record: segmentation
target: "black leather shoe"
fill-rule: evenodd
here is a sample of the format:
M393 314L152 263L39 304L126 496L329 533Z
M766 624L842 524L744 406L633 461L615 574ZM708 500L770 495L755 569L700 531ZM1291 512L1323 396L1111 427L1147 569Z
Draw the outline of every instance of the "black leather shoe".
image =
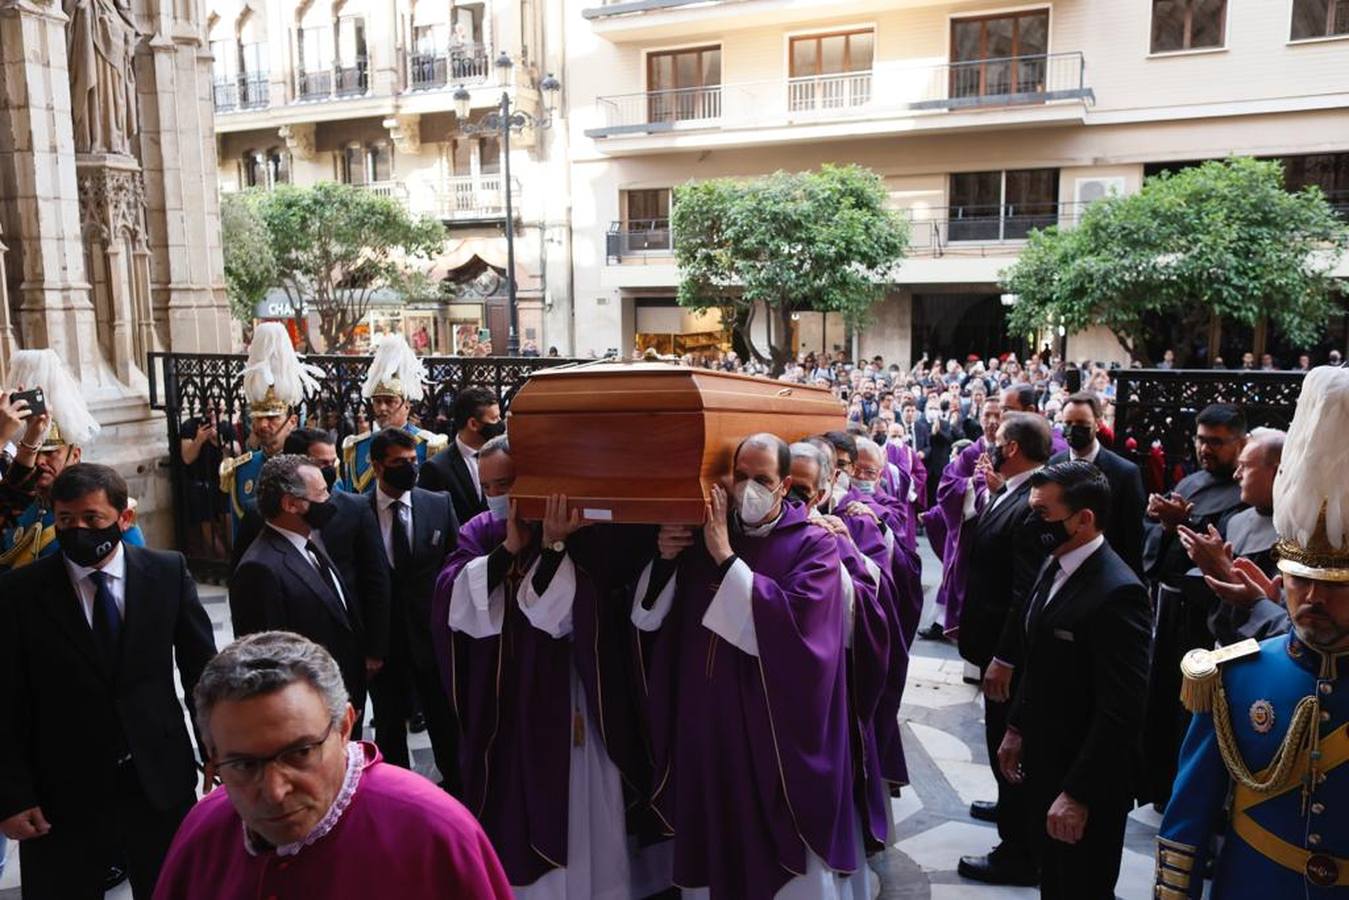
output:
M128 873L125 867L117 864L110 864L107 872L105 876L104 886L105 892L111 891L128 879Z
M409 721L408 727L409 733L421 733L425 731L427 727L425 718L423 714L419 712L413 715Z
M962 877L988 884L1012 886L1035 886L1039 884L1038 874L1033 864L1027 860L1015 859L1008 853L999 854L996 849L988 855L962 857L959 862L957 872Z
M946 641L944 630L940 624L934 622L929 627L918 632L918 637L925 640Z
M996 823L998 807L996 801L975 801L970 804L969 815L974 819L986 822Z

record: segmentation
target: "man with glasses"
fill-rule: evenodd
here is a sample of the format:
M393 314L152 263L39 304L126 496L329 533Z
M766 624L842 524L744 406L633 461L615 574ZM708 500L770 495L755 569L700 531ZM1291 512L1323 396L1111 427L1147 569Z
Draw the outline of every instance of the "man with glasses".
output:
M320 646L293 633L271 631L244 637L223 650L206 668L195 689L196 719L210 756L208 769L225 787L208 795L189 813L175 839L154 895L159 900L210 896L218 900L279 896L299 897L506 898L512 896L500 864L483 831L463 806L421 776L384 762L375 745L350 740L356 718L337 662Z
M1153 597L1155 613L1154 641L1145 736L1149 798L1160 811L1170 798L1180 744L1191 717L1180 704L1180 661L1191 648L1212 648L1216 640L1208 622L1217 598L1212 603L1186 596L1186 577L1193 565L1182 542L1182 527L1192 533L1207 534L1210 524L1225 536L1229 519L1243 509L1240 484L1236 477L1236 466L1247 437L1247 421L1239 407L1229 404L1210 404L1196 418L1195 451L1199 469L1176 484L1171 494L1149 496L1143 565Z

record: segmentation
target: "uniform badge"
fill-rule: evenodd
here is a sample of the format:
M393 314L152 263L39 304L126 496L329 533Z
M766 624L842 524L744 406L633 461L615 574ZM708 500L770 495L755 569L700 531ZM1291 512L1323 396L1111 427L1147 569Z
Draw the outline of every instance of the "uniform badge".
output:
M1275 719L1275 711L1270 701L1261 699L1254 702L1251 706L1249 712L1251 723L1256 732L1263 734L1268 733L1273 727Z
M249 495L253 493L254 489L254 481L250 479L244 483L243 490L245 495Z

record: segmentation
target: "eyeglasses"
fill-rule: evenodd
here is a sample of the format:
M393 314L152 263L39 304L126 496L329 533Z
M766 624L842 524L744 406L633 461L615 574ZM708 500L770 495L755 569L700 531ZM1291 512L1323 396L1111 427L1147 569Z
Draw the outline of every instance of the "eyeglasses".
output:
M336 723L330 722L322 737L316 741L289 747L269 756L261 757L238 756L214 762L213 765L220 778L228 784L240 787L253 785L259 783L268 765L272 763L292 774L302 774L314 770L321 759L323 746L332 733Z

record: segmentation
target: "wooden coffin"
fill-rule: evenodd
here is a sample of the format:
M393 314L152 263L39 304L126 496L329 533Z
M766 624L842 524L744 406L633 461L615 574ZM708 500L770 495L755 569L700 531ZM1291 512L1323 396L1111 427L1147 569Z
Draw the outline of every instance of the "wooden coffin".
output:
M845 426L845 408L827 389L788 384L766 379L661 363L606 363L543 371L532 376L511 401L508 428L516 476L513 492L523 518L542 519L546 496L563 493L587 520L622 523L701 524L710 485L729 475L735 447L748 434L767 431L790 441Z

